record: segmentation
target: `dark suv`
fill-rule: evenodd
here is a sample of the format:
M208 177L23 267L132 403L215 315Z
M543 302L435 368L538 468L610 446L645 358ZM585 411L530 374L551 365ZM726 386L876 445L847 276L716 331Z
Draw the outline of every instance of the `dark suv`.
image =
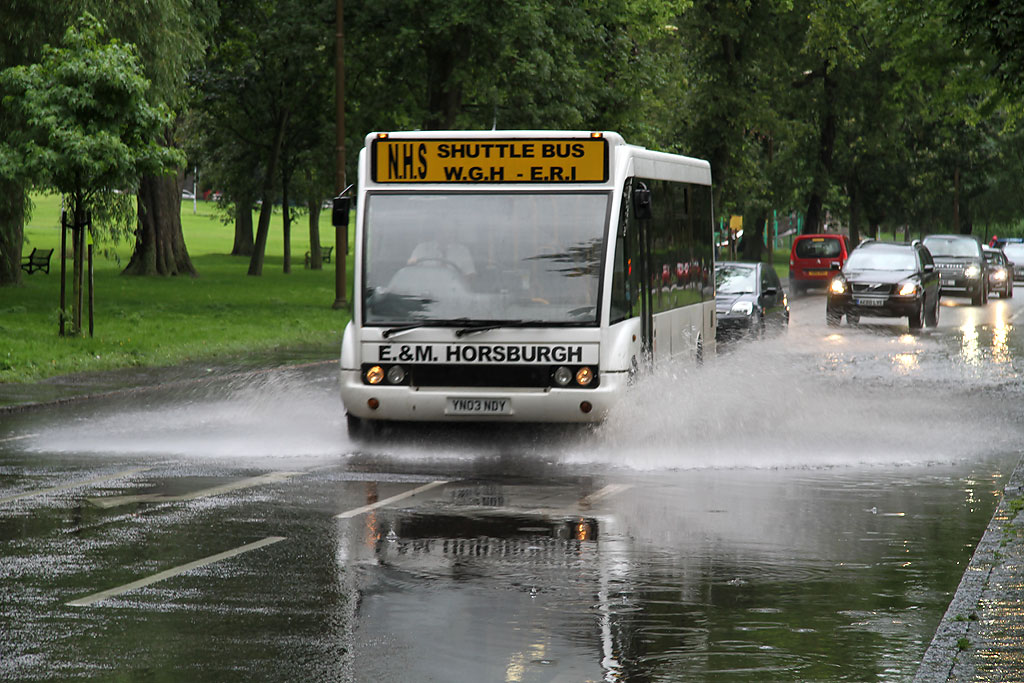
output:
M827 295L826 319L829 326L838 326L844 313L849 324L856 324L862 315L885 317L907 317L910 329L920 329L923 323L931 327L937 326L940 307L939 277L929 250L919 243L899 244L866 240L853 250L841 271L831 281Z
M988 301L988 285L987 268L980 241L971 235L929 235L922 241L931 254L941 278L941 290L943 294L970 297L973 305L982 305Z

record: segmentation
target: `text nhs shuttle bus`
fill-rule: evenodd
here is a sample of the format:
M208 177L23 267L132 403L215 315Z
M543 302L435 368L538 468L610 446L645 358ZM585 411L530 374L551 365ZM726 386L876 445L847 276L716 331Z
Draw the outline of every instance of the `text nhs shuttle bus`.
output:
M341 395L351 431L357 433L371 420L600 422L624 396L636 373L672 357L700 359L714 350L715 324L711 170L706 161L629 146L617 133L566 131L441 131L371 133L360 153L356 219L353 318L345 331L340 355Z

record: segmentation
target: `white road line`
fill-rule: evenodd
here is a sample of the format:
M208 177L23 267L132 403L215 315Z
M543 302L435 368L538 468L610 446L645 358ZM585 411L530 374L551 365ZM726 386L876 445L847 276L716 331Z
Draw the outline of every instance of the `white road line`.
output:
M25 434L20 436L7 437L0 439L0 443L3 443L20 440L31 438L38 436L38 434Z
M295 472L279 471L257 476L218 486L179 495L171 495L154 493L133 495L89 498L90 503L103 509L107 509L123 505L146 502L151 503L188 501L204 497L212 496L254 486L284 481L294 476L305 474L305 472Z
M413 496L433 488L447 484L448 480L437 480L432 482L377 502L372 504L346 511L335 515L336 518L343 519L351 518L378 508Z
M191 570L201 567L285 540L285 537L270 536L255 542L245 545L192 562L169 569L131 583L64 603L68 606L88 606L107 598L113 597L138 588L144 587Z
M580 501L581 505L589 505L598 500L616 495L633 487L631 484L611 484L587 496Z
M84 486L129 476L150 469L149 467L144 467L126 470L112 474L53 487L31 491L0 498L0 503L8 502L20 499Z
M1018 318L1020 318L1023 314L1024 316L1024 308L1023 308L1019 310L1010 318L1010 322L1016 322Z

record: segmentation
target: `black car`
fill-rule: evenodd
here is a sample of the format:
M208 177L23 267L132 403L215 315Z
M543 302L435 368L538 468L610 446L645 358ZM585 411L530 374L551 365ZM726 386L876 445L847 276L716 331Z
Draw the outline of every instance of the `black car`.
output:
M1000 298L1013 298L1013 266L1008 260L1003 251L997 248L983 247L983 254L987 264L989 293L999 293Z
M788 301L780 280L774 268L770 264L737 262L718 262L715 269L717 327L716 338L720 340L733 339L744 335L763 336L767 329L783 329L789 324L789 310Z
M827 295L826 319L829 326L838 326L844 314L850 324L858 323L862 315L885 317L907 317L910 329L920 329L923 323L931 327L938 325L940 293L939 275L929 250L920 243L906 244L869 241L862 243L853 250L843 268L832 280Z
M923 243L928 249L934 260L936 268L941 277L941 294L970 297L973 305L982 305L988 301L987 269L980 241L971 235L947 235L930 235L924 238Z

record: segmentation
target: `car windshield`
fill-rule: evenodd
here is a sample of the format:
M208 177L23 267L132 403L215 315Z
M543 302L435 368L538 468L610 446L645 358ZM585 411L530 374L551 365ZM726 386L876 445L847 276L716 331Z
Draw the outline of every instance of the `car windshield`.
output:
M874 270L897 271L917 270L916 258L912 250L908 249L856 249L850 255L843 270L851 271L860 270Z
M978 242L971 237L926 237L923 242L933 257L977 257L981 255L981 250Z
M841 247L840 240L835 237L809 237L797 241L794 249L795 253L798 258L834 258L841 256Z
M1024 263L1024 244L1010 243L1004 246L1003 251L1007 258L1011 261L1017 263Z
M363 319L369 325L432 324L499 321L524 321L561 324L597 324L602 258L610 197L607 192L519 193L381 193L369 195L365 209Z
M1004 262L1004 258L1001 252L995 251L983 251L986 262L991 264L1002 265Z
M754 293L756 286L756 273L754 267L729 264L719 264L716 268L715 277L717 294L735 294Z

